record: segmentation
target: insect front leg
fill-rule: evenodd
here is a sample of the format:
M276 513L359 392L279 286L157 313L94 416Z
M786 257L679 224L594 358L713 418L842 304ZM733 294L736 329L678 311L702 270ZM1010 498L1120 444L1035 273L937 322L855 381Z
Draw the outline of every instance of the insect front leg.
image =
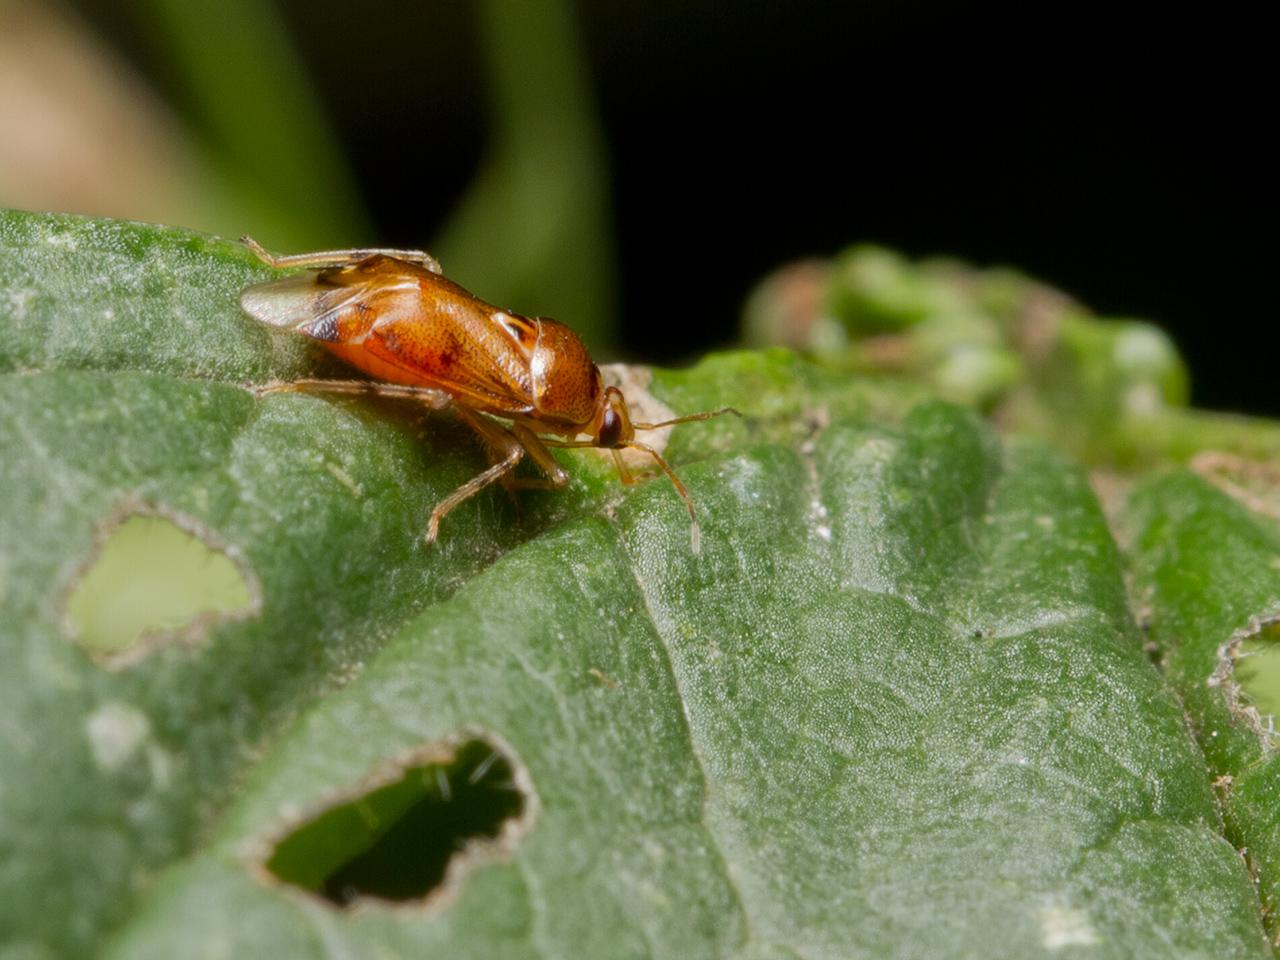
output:
M624 485L631 486L636 484L636 480L626 463L619 450L613 448L610 452L620 479Z
M419 250L404 250L384 248L358 248L289 255L272 254L251 237L243 236L241 240L262 262L276 269L299 267L318 268L347 266L377 255L386 256L420 265L432 273L441 274L442 268L438 261L427 252Z
M474 414L459 405L457 412L460 418L475 430L489 447L500 454L500 460L458 488L435 506L430 516L425 536L426 544L431 545L437 538L440 521L452 510L464 501L495 481L501 480L519 464L526 451L518 439L510 432L496 423L478 414Z
M528 453L546 475L546 479L532 478L516 478L509 475L503 481L505 487L510 490L529 489L561 489L569 483L569 477L539 436L533 430L516 421L512 426L512 431Z

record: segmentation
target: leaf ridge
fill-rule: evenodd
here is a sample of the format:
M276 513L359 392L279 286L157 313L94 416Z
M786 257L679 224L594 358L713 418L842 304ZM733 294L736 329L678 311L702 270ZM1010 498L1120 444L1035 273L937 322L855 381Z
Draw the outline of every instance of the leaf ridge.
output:
M701 826L722 867L725 883L734 896L743 931L738 947L739 951L754 939L745 899L731 870L729 858L721 846L720 839L707 821L710 799L711 781L695 734L687 696L678 674L669 641L661 627L650 596L638 567L615 531L615 541L621 555L621 561L629 570L642 601L646 617L664 655L666 669L681 710L681 716L690 747L691 754L702 781Z

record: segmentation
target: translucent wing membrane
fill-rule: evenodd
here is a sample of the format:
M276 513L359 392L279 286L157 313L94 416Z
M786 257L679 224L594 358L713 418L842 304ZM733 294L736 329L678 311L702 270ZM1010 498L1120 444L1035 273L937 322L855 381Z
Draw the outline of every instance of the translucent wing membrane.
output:
M501 415L523 415L533 410L528 360L522 340L536 330L529 321L506 314L472 296L450 281L409 263L378 255L351 265L307 272L248 287L240 296L244 312L264 324L305 334L324 343L332 352L377 379L445 390L485 412Z
M368 304L371 298L385 295L397 290L416 288L416 282L412 277L390 278L385 275L357 275L352 271L343 271L335 276L313 273L306 273L250 286L241 293L241 308L253 318L270 326L296 330L316 339L330 342L340 340L340 322L344 317Z

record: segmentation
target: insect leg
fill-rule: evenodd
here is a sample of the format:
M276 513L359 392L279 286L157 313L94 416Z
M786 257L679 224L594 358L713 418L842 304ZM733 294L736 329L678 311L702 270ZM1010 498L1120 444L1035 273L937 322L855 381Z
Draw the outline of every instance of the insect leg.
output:
M271 253L250 237L245 236L240 239L261 261L274 268L308 267L315 268L343 266L353 264L372 256L381 255L418 264L433 273L440 274L442 269L438 261L427 252L418 250L403 250L384 248L359 248L290 255L277 255Z
M627 442L626 446L643 451L655 460L661 469L665 472L675 488L677 493L685 503L690 518L691 552L697 555L700 551L700 527L692 498L684 484L667 461L661 455L658 451L646 444L637 441Z
M505 482L509 489L559 489L568 484L569 478L540 437L533 430L516 421L512 426L512 431L528 453L547 476L546 480L531 478L508 478Z
M619 450L611 448L610 452L621 481L624 485L631 486L637 482L626 463Z
M693 500L684 484L664 457L653 447L638 441L627 441L623 446L639 450L651 457L668 477L686 506L691 521L691 551L696 554L700 552L700 529ZM593 441L564 441L545 438L539 440L550 446L564 448L579 448L592 447L599 448L599 444ZM696 418L704 419L719 414L716 412ZM619 464L620 472L624 465Z
M503 427L484 417L459 406L457 412L460 418L475 430L488 445L501 454L502 459L458 488L433 508L424 538L429 546L437 539L440 521L454 508L490 484L501 479L516 467L526 452L519 440Z
M299 392L321 394L325 393L374 396L414 400L422 403L432 409L442 409L453 400L448 393L437 389L361 380L335 380L303 379L295 381L272 383L248 388L257 396L280 392Z

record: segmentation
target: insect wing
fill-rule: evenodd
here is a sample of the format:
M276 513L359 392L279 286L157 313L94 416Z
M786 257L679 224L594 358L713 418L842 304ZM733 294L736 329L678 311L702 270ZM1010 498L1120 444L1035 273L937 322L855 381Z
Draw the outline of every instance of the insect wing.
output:
M415 280L408 276L357 274L353 271L342 271L344 282L332 283L330 273L309 272L250 286L241 293L241 308L250 316L266 325L293 330L323 341L335 342L343 339L342 321L354 311L371 314L375 300L400 291L417 289Z
M432 321L424 324L422 315L391 317L377 321L363 345L364 350L385 362L413 372L420 382L439 387L459 396L467 397L480 409L504 415L524 414L532 410L528 363L519 348L505 331L496 329L489 319L487 304L483 312L476 309L427 311Z
M241 294L241 308L260 323L304 334L325 343L333 352L377 379L441 389L457 397L466 397L475 408L502 415L526 414L532 409L527 352L518 334L535 334L535 330L512 327L515 319L482 302L452 282L390 257L373 257L350 266L303 273L247 287Z

